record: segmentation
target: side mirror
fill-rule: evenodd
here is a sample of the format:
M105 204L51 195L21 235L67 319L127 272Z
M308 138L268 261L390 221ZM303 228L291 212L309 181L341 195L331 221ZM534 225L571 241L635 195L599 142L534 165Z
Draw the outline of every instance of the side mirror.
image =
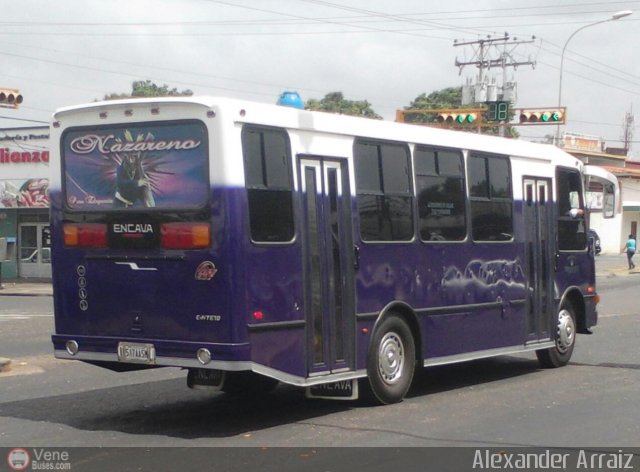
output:
M604 185L603 204L603 218L613 218L615 215L615 190L613 185Z

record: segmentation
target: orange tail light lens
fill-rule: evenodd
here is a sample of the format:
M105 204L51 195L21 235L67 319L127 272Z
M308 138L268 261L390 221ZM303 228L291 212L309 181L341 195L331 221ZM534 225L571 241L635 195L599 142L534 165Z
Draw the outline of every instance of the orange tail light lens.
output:
M63 225L64 242L65 246L70 247L100 248L107 247L107 225L98 223L82 223L80 224L68 223Z
M161 246L166 249L196 249L209 247L211 240L211 232L209 223L166 223L161 225L160 234L161 242Z

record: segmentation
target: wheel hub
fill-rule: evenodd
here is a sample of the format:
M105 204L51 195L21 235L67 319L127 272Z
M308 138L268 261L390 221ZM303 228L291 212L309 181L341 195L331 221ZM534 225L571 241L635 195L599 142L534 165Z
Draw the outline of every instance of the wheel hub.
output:
M557 350L564 354L573 344L575 339L575 323L569 311L564 309L560 311L559 315L557 331Z
M382 339L380 343L379 354L379 371L382 379L388 384L393 384L401 377L404 364L404 347L400 336L392 332L388 332Z

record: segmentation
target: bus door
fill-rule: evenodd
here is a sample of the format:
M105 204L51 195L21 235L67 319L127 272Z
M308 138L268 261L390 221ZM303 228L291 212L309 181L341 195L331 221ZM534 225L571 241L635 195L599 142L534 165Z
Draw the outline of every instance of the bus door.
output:
M304 285L305 289L304 305L307 330L307 363L309 376L351 370L354 366L354 295L353 281L354 277L353 244L351 230L350 192L347 161L311 156L299 156L298 163L300 188L303 213L302 224Z
M555 242L553 233L551 199L551 183L550 179L524 178L524 189L525 251L527 278L527 289L528 297L526 323L526 342L534 342L546 340L551 338L550 328L554 312L552 307L553 295L553 259Z

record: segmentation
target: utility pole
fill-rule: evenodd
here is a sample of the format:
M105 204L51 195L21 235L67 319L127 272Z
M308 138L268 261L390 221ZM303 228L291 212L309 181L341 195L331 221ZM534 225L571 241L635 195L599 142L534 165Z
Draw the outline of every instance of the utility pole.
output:
M625 155L627 155L631 149L631 145L633 141L634 123L634 117L633 112L631 107L630 111L626 112L623 124L623 134L622 138L623 144L623 148L625 151Z
M535 35L529 40L520 40L516 38L511 38L506 31L502 37L489 37L472 41L462 41L454 40L454 47L463 46L471 46L474 52L470 61L461 61L456 57L455 66L459 68L461 75L464 66L474 66L478 68L478 73L473 95L473 103L493 102L499 100L515 102L515 83L507 85L506 71L509 66L515 69L519 66L529 65L535 68L536 62L531 60L519 61L513 57L513 51L520 45L535 42ZM484 71L492 68L502 68L502 82L499 93L495 84L488 84ZM501 128L501 134L504 135L504 128ZM470 96L468 92L462 96ZM462 105L470 105L470 103L462 103Z
M514 69L522 65L530 65L535 68L536 62L531 60L525 61L517 61L512 57L512 53L519 45L535 42L535 35L529 40L519 40L515 37L512 41L509 34L505 32L504 37L480 39L473 41L458 42L458 40L454 40L454 47L463 46L475 46L472 60L463 62L455 58L455 66L459 68L461 74L464 66L473 65L479 69L478 78L478 82L482 82L483 78L483 70L493 67L501 67L505 71L507 67L513 67ZM487 57L489 49L498 47L501 43L503 46L503 50L498 57ZM509 51L506 50L510 47Z

